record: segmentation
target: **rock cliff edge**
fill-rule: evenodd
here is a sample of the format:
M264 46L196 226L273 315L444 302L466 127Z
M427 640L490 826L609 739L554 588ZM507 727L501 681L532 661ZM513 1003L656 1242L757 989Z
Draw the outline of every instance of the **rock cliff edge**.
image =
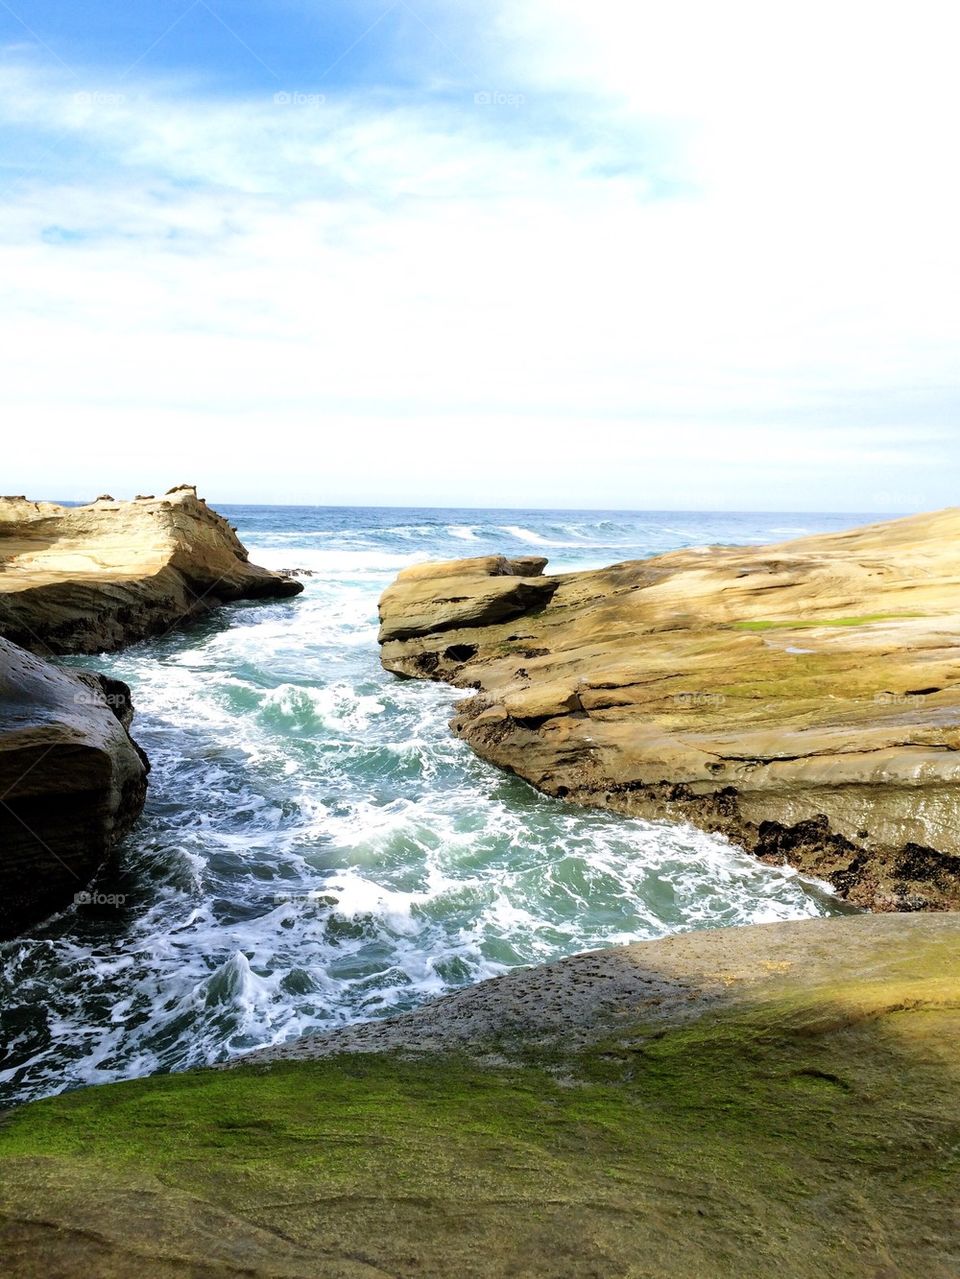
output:
M24 647L40 653L89 653L111 650L193 619L225 602L243 599L284 598L302 591L300 582L249 563L247 552L229 523L198 497L194 487L182 484L161 498L144 497L122 502L105 495L86 507L66 507L14 497L0 498L0 635Z

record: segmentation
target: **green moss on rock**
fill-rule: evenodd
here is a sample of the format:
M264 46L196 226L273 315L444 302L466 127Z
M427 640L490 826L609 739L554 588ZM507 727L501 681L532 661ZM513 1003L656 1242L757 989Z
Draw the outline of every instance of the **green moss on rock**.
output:
M898 613L877 613L858 616L822 617L768 620L760 619L748 620L731 623L735 630L760 631L776 629L808 629L824 627L858 627L884 621L893 621L924 617L923 613L909 612Z
M768 997L677 1027L636 1023L584 1051L527 1048L509 1062L487 1066L462 1056L359 1055L167 1076L70 1093L14 1111L0 1129L0 1234L13 1275L385 1275L808 1276L954 1275L960 1272L960 993L957 976L918 955L915 972L899 981Z

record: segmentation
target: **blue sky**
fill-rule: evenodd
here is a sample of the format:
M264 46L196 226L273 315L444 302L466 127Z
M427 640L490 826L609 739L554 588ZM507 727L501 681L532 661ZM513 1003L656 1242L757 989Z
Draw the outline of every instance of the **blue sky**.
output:
M488 87L488 75L498 61L492 6L465 0L455 6L426 0L326 0L314 3L304 0L154 0L148 5L131 5L109 0L97 4L32 0L28 6L4 6L6 33L33 53L83 82L95 70L104 88L124 89L152 76L168 77L204 96L228 97L278 89L351 93L363 89L437 96L452 95L475 80L478 91Z
M958 180L954 133L960 102L953 62L960 22L949 3L772 6L751 0L662 4L572 0L346 1L158 0L148 5L0 0L0 237L5 411L4 490L67 498L149 491L195 480L212 500L676 508L906 510L954 504L960 454Z

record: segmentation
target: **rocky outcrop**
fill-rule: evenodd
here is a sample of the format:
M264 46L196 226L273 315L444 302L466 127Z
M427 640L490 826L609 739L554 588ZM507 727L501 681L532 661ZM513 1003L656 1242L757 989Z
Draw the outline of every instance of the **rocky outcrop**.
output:
M300 582L249 563L247 553L230 524L198 498L192 486L182 485L158 499L146 496L127 503L104 495L88 506L71 508L14 497L0 498L0 636L40 653L86 653L112 650L134 640L161 633L200 616L224 602L245 599L284 598L302 591Z
M387 669L404 676L441 679L477 692L459 705L452 726L480 755L517 774L548 794L629 814L686 821L726 834L766 860L789 863L832 884L843 898L878 911L960 908L960 511L951 510L768 547L719 547L685 550L599 570L542 578L543 593L514 600L509 618L487 608L505 578L486 559L443 565L433 579L429 564L402 574L381 599L382 660Z
M960 1273L960 1096L956 1052L960 1034L960 916L827 919L702 932L580 956L482 983L410 1014L269 1050L226 1069L177 1073L70 1092L11 1111L0 1126L0 1250L10 1279L85 1279L89 1276L255 1276L272 1279L498 1279L509 1274L537 1279L730 1279L948 1277Z
M90 880L120 837L130 828L143 807L148 769L145 758L127 733L132 713L128 686L115 679L62 669L0 638L0 939L9 937L84 894Z
M492 556L482 558L413 566L401 572L395 585L387 590L381 600L380 642L397 641L472 626L484 626L511 619L547 603L557 588L557 582L541 576L547 561L543 558L515 560Z

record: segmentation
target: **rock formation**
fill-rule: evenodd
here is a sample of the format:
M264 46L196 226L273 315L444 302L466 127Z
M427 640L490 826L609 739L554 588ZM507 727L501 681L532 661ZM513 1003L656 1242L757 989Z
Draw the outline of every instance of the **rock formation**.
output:
M767 547L716 547L685 550L597 570L540 578L536 563L515 566L494 557L405 570L381 598L381 639L384 667L402 676L439 679L477 691L457 708L452 726L478 753L551 795L638 816L688 821L729 836L766 860L789 863L832 884L843 898L878 911L960 908L960 511L950 510Z
M547 562L542 558L510 561L502 557L492 557L417 565L402 571L394 587L388 589L381 601L381 642L403 640L471 626L484 626L510 619L545 605L557 589L558 581L540 577Z
M113 845L130 828L142 809L146 789L147 761L127 732L132 713L127 685L107 677L62 669L0 638L0 939L7 938L68 903L84 890Z
M13 1110L0 1127L0 1250L9 1279L85 1279L89 1276L255 1276L264 1279L503 1279L642 1279L817 1279L946 1278L960 1273L960 1096L957 1067L960 1032L960 916L946 914L814 920L701 932L575 957L480 984L408 1014L261 1052L230 1069L183 1072L74 1091Z
M129 503L104 495L88 506L71 508L14 497L0 498L0 634L24 647L40 653L87 653L111 650L195 618L222 603L232 600L288 597L303 590L301 583L249 563L247 553L230 524L198 498L194 487L182 484L159 499L141 496Z

